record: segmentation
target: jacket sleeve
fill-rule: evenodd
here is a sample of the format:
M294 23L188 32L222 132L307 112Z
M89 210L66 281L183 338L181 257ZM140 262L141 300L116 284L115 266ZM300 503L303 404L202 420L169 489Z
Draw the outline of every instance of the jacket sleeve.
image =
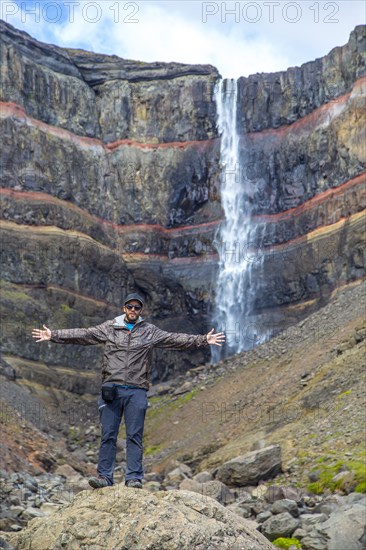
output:
M106 322L102 324L94 327L54 330L51 331L51 342L63 344L95 345L96 344L105 343L108 339L108 327L111 322Z
M153 339L153 343L154 347L163 348L169 348L178 350L191 349L197 348L208 345L207 339L206 335L194 335L182 333L175 333L167 332L155 327Z

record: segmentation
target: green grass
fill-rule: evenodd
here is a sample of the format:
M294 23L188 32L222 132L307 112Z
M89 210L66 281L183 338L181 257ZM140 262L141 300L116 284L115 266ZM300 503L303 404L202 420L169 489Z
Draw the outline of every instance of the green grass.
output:
M188 402L198 393L199 393L199 388L195 388L189 392L186 393L176 399L173 403L177 404L176 405L176 408L183 404L187 403Z
M366 493L366 480L362 480L357 486L356 485L355 492L363 493Z
M291 546L301 549L301 545L299 540L295 538L287 538L279 537L271 543L279 548L288 550Z
M346 391L338 395L337 398L338 399L348 395L351 393L351 390L346 390Z
M31 300L31 297L24 292L20 290L17 285L4 280L0 280L0 297L3 299L13 301L27 300Z
M165 395L161 396L149 397L149 404L155 408L155 407L159 407L169 402L170 398L170 396L168 395Z
M159 444L157 445L152 445L145 447L144 448L144 455L147 456L151 456L157 453L161 450L161 445Z
M62 312L67 313L69 313L73 311L74 310L67 305L68 304L61 304L61 308Z
M153 420L162 415L166 418L172 414L176 409L188 402L199 392L199 388L195 388L190 391L175 399L173 399L169 396L153 397L149 398L149 401L152 407L148 409L147 416L148 420Z
M308 491L314 494L323 494L328 489L333 492L342 488L342 480L334 481L335 476L342 471L348 471L354 475L354 491L362 493L366 493L366 465L364 460L361 459L365 457L360 456L359 459L347 461L345 460L337 460L327 464L322 457L318 459L319 466L312 469L314 471L319 471L319 481L311 483L307 486Z

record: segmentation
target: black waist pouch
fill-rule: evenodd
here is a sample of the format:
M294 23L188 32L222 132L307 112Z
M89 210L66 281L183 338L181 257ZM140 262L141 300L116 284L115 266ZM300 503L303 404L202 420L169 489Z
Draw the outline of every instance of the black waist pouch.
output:
M102 388L102 397L105 402L110 402L114 400L116 396L117 392L117 388L113 385L103 385Z

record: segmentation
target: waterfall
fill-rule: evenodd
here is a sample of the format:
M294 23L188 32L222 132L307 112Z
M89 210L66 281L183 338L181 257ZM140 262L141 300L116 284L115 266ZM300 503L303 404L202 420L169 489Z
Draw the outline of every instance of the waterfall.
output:
M229 355L250 349L260 341L253 310L256 286L252 278L253 267L260 258L256 245L257 241L255 224L251 220L250 186L253 186L253 181L248 181L243 164L243 151L239 151L239 137L237 131L237 82L233 79L225 79L218 83L215 94L218 116L218 126L221 137L221 197L225 218L215 236L215 243L219 256L219 261L213 325L226 332L226 345L222 348L213 346L211 359L213 363Z

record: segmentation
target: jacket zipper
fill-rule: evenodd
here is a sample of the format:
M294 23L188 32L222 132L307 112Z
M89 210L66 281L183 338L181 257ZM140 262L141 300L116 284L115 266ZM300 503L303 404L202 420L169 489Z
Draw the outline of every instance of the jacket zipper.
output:
M129 329L128 339L127 350L126 367L126 376L128 376L128 372L129 358L129 349L130 345L131 335L132 330L134 330L135 326L130 330Z
M126 375L128 378L128 373L129 355L129 351L131 335L131 331L130 329L128 336L127 352L126 365ZM127 383L127 380L126 381Z
M129 331L128 338L127 351L126 368L126 376L128 376L128 372L129 358L129 350L131 338L131 334L135 327L134 327L130 330Z

